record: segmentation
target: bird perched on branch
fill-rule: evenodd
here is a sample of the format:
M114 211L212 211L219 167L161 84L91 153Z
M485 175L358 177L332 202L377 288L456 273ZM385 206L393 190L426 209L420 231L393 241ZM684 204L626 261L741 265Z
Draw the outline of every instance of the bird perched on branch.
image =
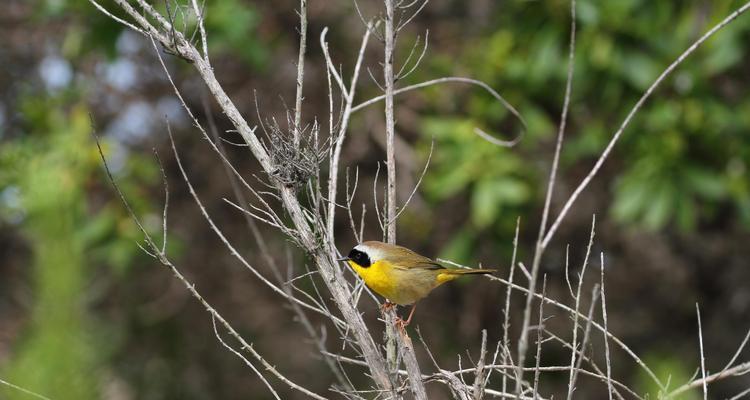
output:
M401 322L404 327L409 324L416 308L416 302L426 296L434 289L444 283L453 280L462 275L475 274L493 274L495 269L458 269L446 268L433 260L404 247L376 241L367 241L356 246L349 252L348 256L339 260L347 262L373 291L386 298L385 308L391 307L393 303L400 305L414 304L406 321Z

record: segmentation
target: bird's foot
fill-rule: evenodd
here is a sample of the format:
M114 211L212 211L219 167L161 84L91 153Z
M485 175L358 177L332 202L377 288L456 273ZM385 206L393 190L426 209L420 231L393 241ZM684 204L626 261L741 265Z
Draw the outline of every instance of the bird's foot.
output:
M396 308L397 305L387 300L379 307L381 307L381 311L384 313L391 310Z
M411 310L407 319L405 320L398 316L396 318L395 323L401 332L405 332L405 329L410 323L414 314L414 312L416 308L416 304L414 304Z
M401 332L405 332L406 328L410 323L410 320L404 320L400 317L397 316L394 322L395 325L397 329Z

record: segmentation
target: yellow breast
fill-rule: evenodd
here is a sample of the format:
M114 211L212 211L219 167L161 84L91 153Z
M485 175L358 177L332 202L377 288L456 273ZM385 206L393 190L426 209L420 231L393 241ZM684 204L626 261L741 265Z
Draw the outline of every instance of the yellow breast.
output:
M369 267L365 268L351 261L347 262L358 274L364 281L370 289L394 303L401 305L411 304L424 297L434 288L444 282L443 280L438 280L438 272L421 269L409 269L399 268L386 261L381 260L374 263Z
M393 274L393 268L389 263L385 263L381 261L376 262L369 267L365 268L353 262L349 261L349 264L358 274L371 289L380 295L390 299L395 295L396 283Z

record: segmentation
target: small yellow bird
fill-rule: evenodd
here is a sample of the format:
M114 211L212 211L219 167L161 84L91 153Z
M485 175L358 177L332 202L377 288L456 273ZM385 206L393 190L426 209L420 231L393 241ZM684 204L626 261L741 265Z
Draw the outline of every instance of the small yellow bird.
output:
M339 260L347 262L373 291L386 298L386 308L391 302L400 305L414 304L407 320L403 322L404 326L409 324L416 306L416 302L426 296L439 285L457 278L462 275L473 274L493 274L495 269L452 269L446 268L433 260L404 247L376 241L368 241L355 246L346 257Z

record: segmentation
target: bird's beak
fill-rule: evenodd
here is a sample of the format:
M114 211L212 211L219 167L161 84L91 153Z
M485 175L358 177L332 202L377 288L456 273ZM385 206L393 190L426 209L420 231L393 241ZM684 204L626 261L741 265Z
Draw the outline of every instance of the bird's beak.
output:
M348 257L345 257L337 259L337 261L348 261L351 259Z

